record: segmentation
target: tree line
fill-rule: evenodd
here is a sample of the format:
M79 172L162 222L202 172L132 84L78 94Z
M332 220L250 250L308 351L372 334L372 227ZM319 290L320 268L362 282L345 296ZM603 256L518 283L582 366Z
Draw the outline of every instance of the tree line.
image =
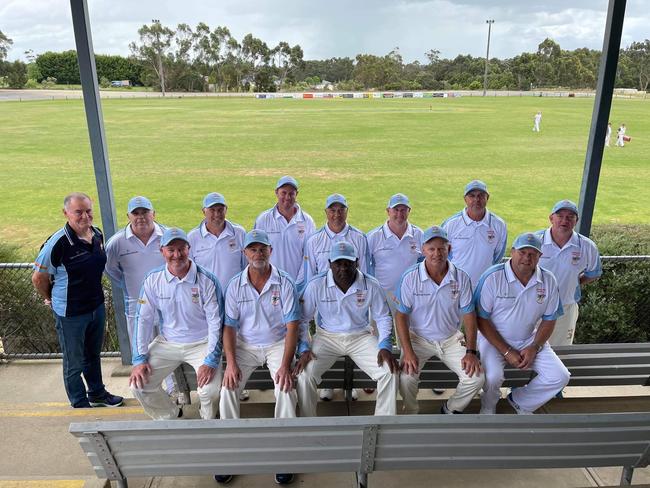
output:
M129 44L130 56L96 55L97 74L101 85L106 86L113 80L129 80L130 84L149 86L161 91L207 91L244 92L253 90L266 92L323 89L354 90L446 90L483 88L485 58L461 54L452 59L441 58L439 50L431 49L426 52L426 62L405 62L397 47L386 55L358 54L355 58L335 57L324 60L304 60L302 47L282 41L273 47L249 33L238 41L224 25L213 29L201 22L193 28L187 24L179 24L174 29L155 20L138 30L138 39ZM547 38L539 44L536 53L525 52L508 59L489 59L488 88L496 90L527 90L545 88L595 89L601 52L585 48L564 51L555 40ZM13 41L0 32L0 76L8 86L19 87L47 83L80 84L76 51L48 52L37 55L27 52L28 63L4 61ZM615 86L646 91L650 82L650 39L621 48Z

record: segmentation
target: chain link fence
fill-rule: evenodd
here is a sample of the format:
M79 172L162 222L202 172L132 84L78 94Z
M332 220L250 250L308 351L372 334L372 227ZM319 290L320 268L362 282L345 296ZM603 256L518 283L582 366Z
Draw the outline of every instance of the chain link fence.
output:
M35 290L31 281L32 263L2 263L0 267L0 359L48 359L62 357L57 337L52 310L44 304L42 299ZM104 288L106 300L106 333L103 348L103 356L119 356L119 348L110 286L110 282L105 277Z
M575 343L605 343L650 342L650 256L604 256L603 261L603 275L600 280L584 287ZM33 287L31 281L32 268L30 263L0 263L0 359L45 359L61 357L51 310L45 306ZM110 285L107 278L104 283L107 322L103 356L120 356Z

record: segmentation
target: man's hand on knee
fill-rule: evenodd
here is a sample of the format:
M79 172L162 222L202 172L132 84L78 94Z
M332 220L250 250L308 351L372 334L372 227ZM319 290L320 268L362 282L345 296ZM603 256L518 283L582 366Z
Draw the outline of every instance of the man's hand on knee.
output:
M216 372L216 369L204 364L200 366L197 372L197 384L199 388L203 387L211 382Z
M151 366L147 363L143 363L133 367L129 380L129 386L135 388L140 389L144 388L144 385L148 383L152 372Z
M227 363L223 378L222 386L230 390L235 390L238 386L241 379L241 371L237 364Z
M292 370L292 376L296 377L303 371L310 361L317 358L312 351L309 350L302 353L299 358Z
M377 362L378 366L382 366L385 362L389 368L391 373L394 373L398 371L399 366L397 362L393 356L391 352L385 349L380 349L377 358Z

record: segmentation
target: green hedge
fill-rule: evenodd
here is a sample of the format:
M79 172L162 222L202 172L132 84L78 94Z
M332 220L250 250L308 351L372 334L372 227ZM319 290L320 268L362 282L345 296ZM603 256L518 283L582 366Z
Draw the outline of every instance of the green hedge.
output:
M576 332L575 343L610 343L633 342L650 342L650 261L632 261L618 262L606 261L603 266L603 276L596 282L583 287L583 297ZM618 256L625 255L635 256L642 255L650 255L650 225L609 225L595 227L591 236L598 246L602 255Z

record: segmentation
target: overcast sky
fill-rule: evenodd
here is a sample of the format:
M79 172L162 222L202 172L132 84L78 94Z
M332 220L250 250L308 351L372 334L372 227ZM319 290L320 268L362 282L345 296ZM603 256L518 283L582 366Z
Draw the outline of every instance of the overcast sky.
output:
M398 47L405 61L426 61L424 53L430 49L439 49L442 57L452 58L459 54L485 56L487 33L486 19L493 19L490 57L507 58L522 52L534 52L540 42L549 36L567 50L582 47L601 49L608 0L550 0L531 2L524 0L374 0L330 0L326 2L292 0L88 0L95 53L129 55L128 43L137 39L137 28L155 18L168 26L187 23L193 26L202 21L212 28L224 24L239 41L249 32L263 40L271 47L281 41L301 45L306 59L354 56L360 53L383 55ZM24 59L24 51L31 49L36 53L74 49L69 0L0 0L0 30L15 41L8 59ZM650 0L629 0L627 4L623 44L650 38Z

